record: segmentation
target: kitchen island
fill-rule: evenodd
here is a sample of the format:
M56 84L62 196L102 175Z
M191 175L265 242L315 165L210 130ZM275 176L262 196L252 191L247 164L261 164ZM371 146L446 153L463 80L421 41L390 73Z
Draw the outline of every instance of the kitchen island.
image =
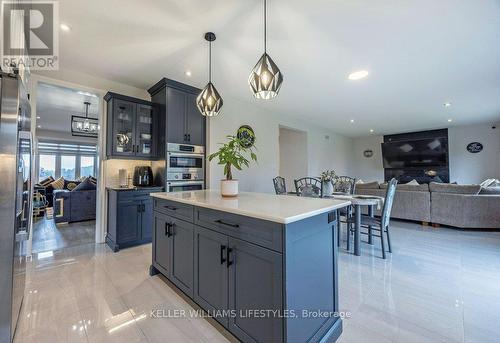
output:
M242 342L255 343L274 343L335 342L342 332L342 323L338 313L337 241L336 228L338 221L337 210L350 205L349 201L254 193L241 193L235 198L222 198L218 190L203 190L172 193L153 193L154 207L153 251L150 275L161 273L178 288Z

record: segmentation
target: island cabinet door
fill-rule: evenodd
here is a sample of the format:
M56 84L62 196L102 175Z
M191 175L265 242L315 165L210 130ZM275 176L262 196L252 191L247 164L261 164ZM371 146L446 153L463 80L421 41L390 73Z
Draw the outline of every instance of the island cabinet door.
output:
M228 237L222 234L197 226L195 226L195 251L194 256L195 260L194 267L194 274L195 278L194 289L194 299L198 304L223 325L227 327L228 319L223 313L228 310L228 268L226 264L227 254Z
M193 253L194 233L194 225L184 221L172 218L172 230L171 234L172 246L172 258L171 281L185 293L191 297L193 297L193 291L194 277L193 273L194 269Z
M141 240L148 241L152 239L153 223L153 203L152 199L148 199L141 202L142 209L141 207Z
M172 245L172 240L170 234L170 217L156 213L155 212L154 221L154 238L153 255L154 261L159 267L160 272L170 279L171 273Z
M229 238L229 246L230 250L229 259L229 309L237 315L229 318L229 330L245 343L252 343L283 342L283 320L279 317L282 313L282 255L262 247L236 239ZM255 312L255 310L265 310L270 312Z

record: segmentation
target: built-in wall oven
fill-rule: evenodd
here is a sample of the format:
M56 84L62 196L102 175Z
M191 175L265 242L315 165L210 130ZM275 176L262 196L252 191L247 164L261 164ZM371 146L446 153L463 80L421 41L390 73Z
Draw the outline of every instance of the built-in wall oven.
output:
M168 143L167 146L167 169L166 174L167 184L166 191L169 192L196 190L200 190L205 188L205 148L202 146L188 145L184 144Z

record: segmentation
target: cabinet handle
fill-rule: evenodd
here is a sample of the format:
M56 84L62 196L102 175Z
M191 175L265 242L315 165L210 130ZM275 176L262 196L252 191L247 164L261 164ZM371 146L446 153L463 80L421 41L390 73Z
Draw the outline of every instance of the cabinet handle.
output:
M173 228L174 224L173 223L169 223L168 226L168 232L167 237L169 237L173 236Z
M178 209L176 207L168 206L164 206L165 208L169 210L175 211Z
M220 260L221 264L224 264L226 262L226 258L224 257L225 255L226 246L225 245L221 245L220 250L221 248L220 253Z
M145 211L145 204L142 204L141 207L142 212L144 213Z
M166 222L165 223L165 236L169 237L169 228L170 224Z
M234 262L230 260L230 255L233 250L234 249L229 248L227 249L226 260L227 260L226 263L228 269L233 263Z
M190 134L187 135L188 139L187 139L189 143L190 141Z
M138 204L137 207L137 212L139 212L140 213L142 209L142 208L141 204Z
M235 224L227 223L221 220L215 220L216 223L235 228L239 228L239 224Z
M132 146L133 151L131 152L135 152L135 145L132 145Z

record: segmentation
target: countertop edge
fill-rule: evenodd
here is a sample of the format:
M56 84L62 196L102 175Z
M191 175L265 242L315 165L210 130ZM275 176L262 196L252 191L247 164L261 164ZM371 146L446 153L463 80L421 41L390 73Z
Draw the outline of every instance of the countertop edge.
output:
M217 210L235 214L254 218L264 220L275 222L281 224L289 224L295 222L324 213L342 208L351 205L351 202L347 200L335 200L338 201L343 201L338 204L325 207L315 210L303 213L298 215L292 216L285 218L276 217L264 215L256 215L255 213L241 210L234 209L216 205L210 204L201 203L194 201L176 198L175 199L162 196L162 193L150 193L150 196L156 198L190 205L204 208Z

